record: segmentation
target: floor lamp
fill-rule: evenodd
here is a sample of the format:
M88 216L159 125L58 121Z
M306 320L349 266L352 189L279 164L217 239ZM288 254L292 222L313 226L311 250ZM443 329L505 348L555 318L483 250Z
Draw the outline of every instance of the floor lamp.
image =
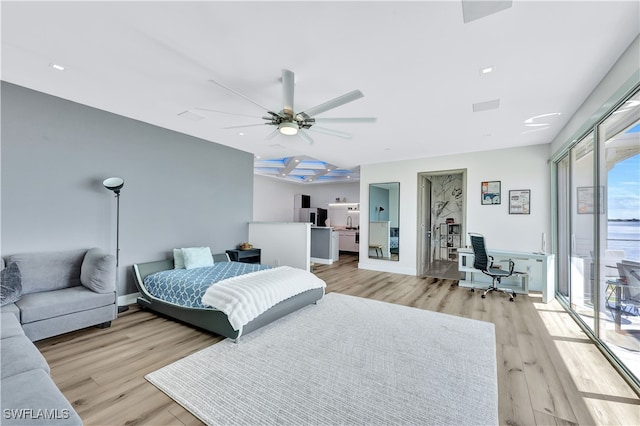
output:
M116 234L116 284L117 282L118 271L119 263L119 228L120 196L120 192L123 187L124 183L124 179L117 177L112 177L104 180L103 185L105 188L114 192L117 202ZM128 306L118 306L118 313L124 312L128 310Z

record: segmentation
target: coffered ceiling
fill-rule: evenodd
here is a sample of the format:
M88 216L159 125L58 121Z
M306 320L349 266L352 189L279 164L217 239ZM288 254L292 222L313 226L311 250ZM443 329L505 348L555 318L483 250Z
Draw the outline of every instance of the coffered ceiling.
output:
M292 159L321 161L332 168L356 172L359 165L466 152L549 143L640 31L640 13L638 1L512 1L488 16L465 20L461 1L245 2L196 1L192 2L2 2L2 80L255 154L261 160L279 160L292 173ZM277 112L283 109L281 74L283 68L295 72L295 106L302 111L359 88L365 96L321 114L316 117L377 117L376 122L322 124L348 138L307 130L314 143L309 144L299 136L274 135L272 126L235 127L263 123L264 108ZM324 168L325 182L332 175Z

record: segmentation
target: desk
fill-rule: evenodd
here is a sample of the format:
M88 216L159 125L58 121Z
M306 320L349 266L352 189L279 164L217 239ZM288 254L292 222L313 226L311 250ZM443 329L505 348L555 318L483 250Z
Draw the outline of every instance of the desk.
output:
M512 289L517 293L526 294L531 290L542 292L542 302L548 303L555 298L555 268L554 255L529 252L522 252L498 250L489 250L487 254L494 257L494 264L499 264L503 261L510 259L515 262L514 271L522 271L510 277L501 279L501 287ZM485 288L492 279L473 267L474 257L472 248L459 248L458 253L458 270L465 273L465 280L459 281L459 286L473 288Z

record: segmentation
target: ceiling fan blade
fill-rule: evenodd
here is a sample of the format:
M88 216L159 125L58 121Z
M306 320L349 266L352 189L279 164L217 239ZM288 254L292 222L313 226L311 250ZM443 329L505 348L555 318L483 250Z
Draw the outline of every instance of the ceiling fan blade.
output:
M314 118L315 122L348 123L373 123L377 121L377 117L346 117L344 118Z
M359 90L355 90L348 93L328 101L322 104L318 105L298 114L303 116L312 117L323 112L353 101L363 97L365 95Z
M332 129L325 128L316 126L312 126L309 130L311 130L315 131L319 133L323 133L329 135L341 137L347 139L351 139L352 135L349 133L344 132Z
M283 111L292 115L293 115L294 95L294 87L295 77L293 72L289 70L283 69L282 72L283 98Z
M269 140L274 138L278 133L279 135L279 129L277 128L275 128L274 131L269 134L265 139L265 140Z
M223 129L234 129L239 128L254 127L268 125L271 123L260 123L258 124L253 124L241 125L235 126L223 127Z
M310 145L314 142L312 138L302 130L300 130L299 129L298 134L302 140L303 139L306 143Z
M194 109L205 111L209 111L212 112L225 114L230 115L240 116L259 119L263 117L239 113L235 113L217 110L205 108L195 107Z
M262 105L243 94L235 90L228 87L221 83L214 80L207 80L212 83L213 83L238 96L243 98L244 99L265 110L266 111L271 111L266 107Z

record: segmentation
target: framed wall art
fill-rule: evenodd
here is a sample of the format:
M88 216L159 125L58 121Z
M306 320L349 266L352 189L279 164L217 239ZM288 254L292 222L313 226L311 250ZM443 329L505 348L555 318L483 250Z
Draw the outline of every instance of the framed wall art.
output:
M481 205L494 205L501 204L501 181L486 181L481 183Z
M594 207L595 202L595 198L594 187L577 187L577 214L593 214L595 210ZM599 187L599 213L602 214L603 212L603 201L604 187Z
M509 214L530 214L530 190L509 190Z

